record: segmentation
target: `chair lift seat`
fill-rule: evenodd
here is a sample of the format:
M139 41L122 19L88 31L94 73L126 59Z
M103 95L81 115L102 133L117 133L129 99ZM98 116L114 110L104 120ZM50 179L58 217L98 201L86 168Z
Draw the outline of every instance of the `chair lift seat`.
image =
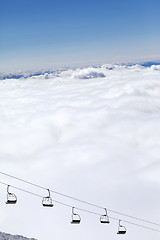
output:
M79 224L81 222L81 218L80 215L79 215L75 213L74 212L74 207L72 207L72 217L71 224Z
M100 216L100 222L102 223L104 223L107 224L105 223L109 224L110 222L109 217L107 213L107 209L105 207L104 211L105 209L105 214Z
M43 203L43 206L46 207L52 207L55 206L51 203L45 204L47 203Z
M105 223L109 224L110 222L108 215L101 215L100 220L101 223Z
M116 233L119 234L125 234L126 232L126 230L120 230Z
M9 185L7 189L8 194L7 195L7 199L6 204L15 204L17 202L17 198L15 194L14 193L10 193L9 190Z
M18 200L7 200L6 204L15 204L17 201Z
M111 222L107 219L101 219L100 221L101 223L105 223L109 224Z
M54 206L52 202L52 198L50 197L44 197L42 203L43 206L46 207L53 207Z
M47 188L48 192L48 196L43 198L42 201L42 205L45 207L53 207L54 205L52 201L52 199L50 195L50 190L48 189Z
M79 224L80 223L80 219L73 219L71 222L71 224Z
M125 226L123 226L120 224L121 220L119 220L119 225L117 234L125 234L126 233L126 229Z

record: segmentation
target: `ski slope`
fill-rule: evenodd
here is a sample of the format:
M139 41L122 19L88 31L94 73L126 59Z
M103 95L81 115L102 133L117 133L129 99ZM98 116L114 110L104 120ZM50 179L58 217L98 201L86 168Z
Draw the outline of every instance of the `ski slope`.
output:
M154 65L147 67L139 65L104 65L88 67L44 72L37 74L30 73L1 76L0 89L0 170L57 191L115 210L155 222L159 222L160 180L160 65ZM18 198L16 206L5 206L6 190L5 185L0 185L0 197L1 213L0 224L2 231L34 237L40 240L52 238L60 240L77 238L75 240L88 239L96 240L100 238L119 239L117 232L118 222L113 220L110 225L102 226L97 216L83 212L79 212L83 222L78 226L71 226L70 222L71 212L70 208L56 204L53 209L43 209L40 199L12 188ZM142 239L148 240L152 239L159 240L159 233L126 223L127 233L124 238L129 240ZM46 196L47 192L1 175L0 181ZM53 194L53 199L104 214L101 210L78 203ZM120 219L132 220L116 214L110 213L111 216ZM150 225L143 222L137 223L160 230L159 226Z

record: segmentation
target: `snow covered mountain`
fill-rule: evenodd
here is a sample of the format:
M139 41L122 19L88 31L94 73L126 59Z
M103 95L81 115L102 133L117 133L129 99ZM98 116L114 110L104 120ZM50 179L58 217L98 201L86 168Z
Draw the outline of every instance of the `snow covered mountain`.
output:
M33 238L28 238L18 235L13 235L6 233L0 232L0 240L36 240Z

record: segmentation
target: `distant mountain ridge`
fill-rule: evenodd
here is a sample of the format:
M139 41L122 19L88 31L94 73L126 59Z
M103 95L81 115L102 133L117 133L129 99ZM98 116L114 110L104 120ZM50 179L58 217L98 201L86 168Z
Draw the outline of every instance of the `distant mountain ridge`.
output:
M0 232L0 240L37 240L33 238L29 238L18 235L13 235L6 233Z
M61 73L66 71L69 69L76 70L76 67L72 67L74 68L69 68L58 70L49 70L33 72L26 72L8 73L0 73L0 80L11 79L26 79L32 77L39 77L43 76L46 80L47 79L51 77L59 77ZM160 65L160 61L154 61L150 62L146 62L142 63L135 64L137 63L123 64L106 64L106 68L109 70L113 70L113 69L118 67L121 66L125 67L123 66L129 67L138 65L143 67L145 68L150 67L153 65ZM90 67L97 69L95 68L100 68L103 66L98 64L99 65L93 65ZM80 68L80 69L84 69L85 67L84 68ZM86 68L90 68L89 66ZM79 69L78 66L77 68Z
M139 65L146 67L151 67L153 65L160 65L160 61L155 61L157 62L152 61L154 62L150 61L152 62L145 62Z

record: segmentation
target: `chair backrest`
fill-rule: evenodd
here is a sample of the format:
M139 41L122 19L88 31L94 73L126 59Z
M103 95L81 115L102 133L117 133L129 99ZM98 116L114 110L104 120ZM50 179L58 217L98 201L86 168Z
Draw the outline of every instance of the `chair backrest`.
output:
M52 198L48 196L49 197L44 197L42 201L42 205L45 207L53 207L54 206L52 202Z

